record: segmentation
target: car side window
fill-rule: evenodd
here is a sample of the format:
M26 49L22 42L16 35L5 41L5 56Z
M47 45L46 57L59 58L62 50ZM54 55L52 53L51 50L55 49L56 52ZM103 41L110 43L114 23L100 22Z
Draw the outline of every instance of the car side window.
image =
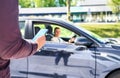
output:
M46 34L46 39L47 41L51 41L51 39L54 35L54 30L57 26L58 27L61 29L61 33L60 36L63 40L67 41L71 38L76 35L77 36L79 36L74 33L74 32L60 26L59 25L51 24L37 23L35 23L34 25L35 31L35 35L37 30L38 31L36 28L43 29L48 29L48 32Z

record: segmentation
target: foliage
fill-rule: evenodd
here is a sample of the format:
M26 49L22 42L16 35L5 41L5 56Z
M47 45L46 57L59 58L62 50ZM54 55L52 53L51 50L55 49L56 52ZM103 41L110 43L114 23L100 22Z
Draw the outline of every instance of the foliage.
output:
M27 8L31 7L31 1L29 0L19 0L19 4L22 8L25 7L23 8Z
M120 0L108 0L108 5L110 5L112 9L113 12L115 13L119 13L120 11Z
M66 1L64 0L59 0L59 5L62 6L66 6Z
M19 0L19 5L23 8L27 8L31 7L32 8L37 7L35 8L42 7L51 7L49 6L54 7L55 6L55 2L54 1L56 0Z
M37 7L50 7L50 6L54 7L55 5L54 0L34 0L35 6L35 7L39 8Z
M114 38L118 38L119 37L120 39L120 23L117 23L113 24L81 24L79 25L99 35L102 37L107 37Z
M40 7L44 6L44 0L34 0L34 3L35 7Z
M29 7L33 8L44 7L54 7L61 6L59 7L66 6L66 1L68 0L19 0L19 5L23 8L31 8ZM77 0L69 0L71 1L71 5L73 6L76 4L74 3L78 3L75 1L79 1Z

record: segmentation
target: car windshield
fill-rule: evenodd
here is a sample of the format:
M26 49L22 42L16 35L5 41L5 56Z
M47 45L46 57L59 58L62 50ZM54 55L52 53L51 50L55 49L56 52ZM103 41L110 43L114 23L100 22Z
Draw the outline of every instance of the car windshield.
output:
M90 31L85 29L86 28L80 27L82 26L75 25L76 27L83 31L87 34L89 35L98 41L102 43L106 43L105 39L98 35Z
M94 33L83 28L81 28L82 30L91 36L102 42L104 42L104 39L100 36Z

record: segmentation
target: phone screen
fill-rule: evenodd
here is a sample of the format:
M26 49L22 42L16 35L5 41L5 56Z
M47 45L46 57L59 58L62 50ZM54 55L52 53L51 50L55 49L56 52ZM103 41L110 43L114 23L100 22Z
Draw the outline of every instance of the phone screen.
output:
M44 33L47 33L48 29L43 29L39 30L39 31L32 40L35 41L36 41L37 38L46 34Z

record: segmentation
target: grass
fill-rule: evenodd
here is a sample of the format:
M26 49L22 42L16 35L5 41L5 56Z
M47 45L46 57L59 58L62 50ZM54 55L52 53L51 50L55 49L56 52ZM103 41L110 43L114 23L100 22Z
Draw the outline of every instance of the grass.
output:
M120 23L108 23L110 24L104 23L95 23L97 24L93 23L87 23L85 24L80 24L81 27L82 25L82 27L91 31L101 36L101 37L105 37L106 39L106 37L115 38L119 38L120 36Z

